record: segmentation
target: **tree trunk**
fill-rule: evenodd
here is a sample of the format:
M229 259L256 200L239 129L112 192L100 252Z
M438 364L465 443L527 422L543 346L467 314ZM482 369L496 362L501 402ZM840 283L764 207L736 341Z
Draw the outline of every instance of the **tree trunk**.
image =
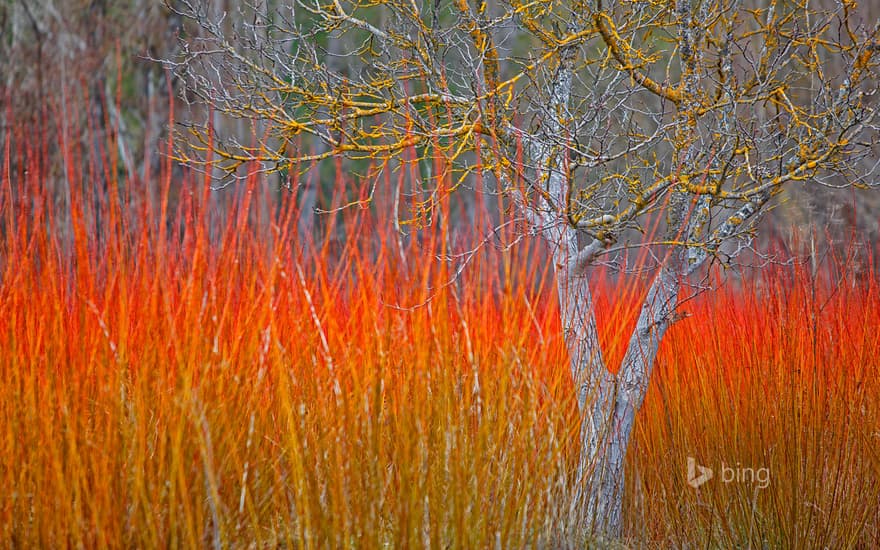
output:
M620 369L615 376L609 372L603 358L597 334L594 307L581 251L577 249L575 237L571 235L559 240L554 253L557 283L564 338L569 352L571 372L581 413L581 449L576 480L575 513L578 520L591 534L606 538L619 538L622 532L622 507L624 484L624 464L636 413L643 402L651 372L661 340L673 318L679 287L679 274L669 266L661 268L648 292Z
M674 267L680 263L673 257L662 266L648 292L624 359L616 376L609 372L603 358L596 328L596 318L586 270L597 253L606 246L598 238L582 249L578 242L578 230L570 224L569 210L572 186L568 151L572 144L569 120L576 50L569 46L560 51L559 64L550 87L545 130L542 135L523 135L528 156L533 158L544 193L536 193L536 207L529 207L522 196L514 193L514 197L532 226L544 237L552 252L556 275L563 333L570 359L570 367L581 415L581 453L576 478L575 513L580 523L596 536L618 538L622 531L622 502L624 482L624 464L635 415L642 403L660 342L671 321L676 304L680 278L685 272Z

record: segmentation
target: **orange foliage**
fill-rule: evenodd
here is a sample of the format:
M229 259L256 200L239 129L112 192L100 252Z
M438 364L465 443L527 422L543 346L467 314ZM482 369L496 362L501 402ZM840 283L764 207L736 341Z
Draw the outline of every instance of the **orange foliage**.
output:
M116 176L112 135L100 153L85 151L65 135L28 141L23 130L7 135L0 189L0 483L0 540L15 547L264 546L318 547L525 546L577 536L566 532L578 425L548 263L528 240L506 253L486 245L456 282L447 285L452 270L433 256L456 245L445 241L442 223L405 243L401 254L392 223L369 209L345 210L331 238L306 246L297 229L294 200L270 201L267 184L255 175L233 191L232 207L222 209L199 177L174 175L169 160L156 182ZM674 326L663 346L652 390L638 420L627 499L629 536L645 544L863 547L878 543L880 380L876 375L880 353L880 299L876 277L857 282L840 272L773 267L690 302L690 317ZM611 364L622 356L641 286L601 271L595 274L600 327ZM687 455L703 461L767 465L773 478L768 489L716 482L694 491L683 476ZM54 168L41 163L41 147L57 147L65 154L68 198L54 196L44 183ZM106 189L96 184L102 172L110 183Z

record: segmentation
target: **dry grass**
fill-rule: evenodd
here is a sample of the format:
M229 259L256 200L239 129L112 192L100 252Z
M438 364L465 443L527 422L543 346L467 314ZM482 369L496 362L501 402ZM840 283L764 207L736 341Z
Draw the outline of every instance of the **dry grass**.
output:
M0 541L12 547L459 547L577 546L581 541L568 529L570 474L577 451L576 416L547 263L529 242L506 254L487 247L455 284L438 290L451 274L432 254L446 249L447 220L399 248L393 228L372 210L349 209L328 238L303 251L291 200L271 201L259 177L238 188L231 209L213 209L203 180L174 176L167 164L152 188L137 179L118 181L114 150L83 151L61 136L41 140L64 151L68 199L60 200L42 184L61 168L41 164L40 141L11 134L6 139L0 202ZM844 271L776 267L739 282L729 282L685 306L692 316L673 327L664 343L652 390L640 415L629 463L626 503L628 544L639 547L714 547L863 548L880 544L880 378L880 300L876 278L855 281ZM621 355L641 286L597 272L600 320L611 360ZM687 485L684 473L688 455L720 471L721 464L770 469L768 488L715 478L696 491ZM101 172L119 192L118 201L91 184ZM417 304L434 295L428 304L408 312L388 304Z

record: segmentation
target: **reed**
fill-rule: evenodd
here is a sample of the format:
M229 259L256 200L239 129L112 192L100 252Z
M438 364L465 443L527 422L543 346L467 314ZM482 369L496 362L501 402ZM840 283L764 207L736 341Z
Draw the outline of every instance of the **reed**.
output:
M583 545L569 519L573 467L577 456L577 416L548 265L534 241L506 249L515 227L485 246L450 285L456 267L442 257L472 247L480 228L498 223L503 211L481 202L470 233L454 226L456 194L444 199L436 225L404 240L384 213L389 197L325 218L317 236L299 234L295 197L275 192L256 172L234 190L210 192L203 176L181 171L166 159L157 174L130 174L120 168L113 131L88 148L44 120L43 126L10 129L5 137L0 200L0 539L12 547L421 547L504 548ZM651 392L637 422L637 442L628 463L626 544L641 547L865 547L880 544L880 408L878 376L880 313L877 278L852 278L845 258L833 258L820 270L778 265L739 280L712 275L717 291L701 295L686 306L690 316L673 327L663 345ZM594 276L602 337L612 361L622 353L643 284L599 270ZM720 464L769 469L769 485L721 480ZM716 469L716 478L693 490L684 471L689 455ZM340 175L339 185L360 188Z

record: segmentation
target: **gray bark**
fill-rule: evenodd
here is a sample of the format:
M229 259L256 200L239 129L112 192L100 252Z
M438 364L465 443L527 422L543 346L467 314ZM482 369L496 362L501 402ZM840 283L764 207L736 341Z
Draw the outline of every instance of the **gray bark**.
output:
M636 414L644 401L651 373L662 339L673 320L682 278L699 266L707 255L691 256L685 265L676 256L660 268L648 292L621 367L616 375L611 374L604 360L598 337L595 314L587 269L592 260L606 245L597 240L584 247L579 246L578 229L571 224L567 215L567 204L570 182L566 162L568 110L572 92L574 50L561 52L561 62L551 86L544 135L526 137L526 144L545 194L537 193L536 205L527 205L522 197L514 197L536 230L548 242L554 262L563 333L570 359L570 368L582 417L580 433L581 452L576 479L575 512L579 522L596 536L616 538L621 534L625 459ZM692 220L686 227L688 234L700 225Z
M541 232L553 252L564 339L570 356L570 367L581 415L581 453L577 472L576 513L583 525L595 535L616 538L622 533L622 506L625 476L624 466L636 415L644 401L660 344L668 329L674 321L683 280L699 268L708 257L709 253L693 254L690 248L682 258L671 253L656 275L644 301L622 363L616 375L612 375L604 361L598 337L592 297L586 270L590 262L605 246L597 241L583 248L578 248L576 231L559 220L554 223L544 219ZM735 211L716 231L707 247L711 251L735 232L736 224L731 220L743 220L755 215L770 197L765 195ZM693 220L682 222L690 229L696 226ZM537 214L533 211L530 219L536 220Z

